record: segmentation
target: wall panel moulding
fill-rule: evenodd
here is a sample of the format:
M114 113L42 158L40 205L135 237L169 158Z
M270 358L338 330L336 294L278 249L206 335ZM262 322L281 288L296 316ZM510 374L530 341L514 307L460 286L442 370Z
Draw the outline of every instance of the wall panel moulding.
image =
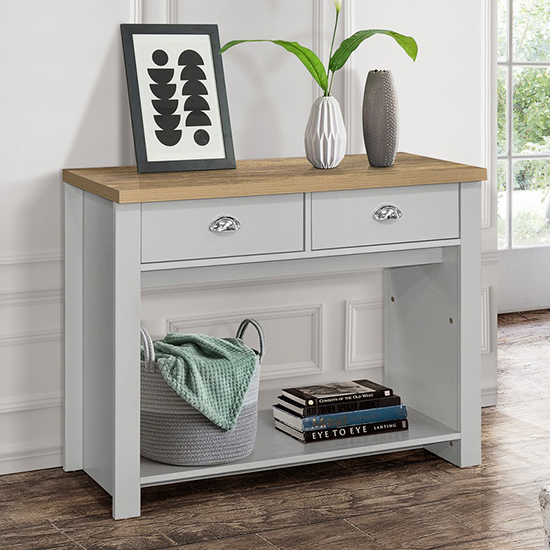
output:
M26 411L60 407L62 406L62 396L61 392L51 392L40 394L1 398L0 401L0 414L18 413Z
M486 354L491 353L491 294L490 287L486 287L482 289L481 298L481 348L482 354Z
M234 312L230 314L214 314L202 316L172 318L167 320L167 332L188 332L192 331L207 332L217 336L234 336L227 333L227 326L237 327L244 318L251 317L258 321L271 336L266 343L266 348L270 351L262 365L261 378L265 380L320 373L322 369L322 304L288 306L284 308L264 308L260 311L252 311ZM247 332L245 340L253 348L255 335Z
M25 345L25 346L35 344L50 342L61 342L63 335L61 331L44 330L40 331L11 333L0 333L0 347L8 346Z
M383 367L384 362L382 348L383 344L382 337L383 311L383 300L370 299L372 300L350 301L346 302L345 354L345 370L353 370L377 368ZM368 339L368 353L361 352L360 347Z

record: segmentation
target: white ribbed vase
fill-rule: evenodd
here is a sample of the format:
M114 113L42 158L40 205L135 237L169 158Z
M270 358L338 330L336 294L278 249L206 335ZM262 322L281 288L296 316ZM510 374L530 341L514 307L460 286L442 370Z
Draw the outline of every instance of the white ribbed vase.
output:
M347 137L340 106L336 98L329 96L322 96L315 101L312 106L308 123L306 127L304 139L306 156L310 163L316 168L325 169L335 168L345 156Z

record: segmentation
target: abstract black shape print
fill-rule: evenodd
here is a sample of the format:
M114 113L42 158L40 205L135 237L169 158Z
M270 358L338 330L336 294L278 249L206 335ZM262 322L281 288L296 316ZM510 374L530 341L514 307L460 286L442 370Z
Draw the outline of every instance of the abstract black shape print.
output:
M152 100L152 105L156 112L162 115L169 115L174 114L178 107L179 102L176 98L176 100Z
M210 106L203 96L208 95L208 91L205 85L201 81L207 80L206 74L200 66L205 64L199 53L193 50L186 50L179 55L178 64L183 67L180 74L180 79L186 82L182 88L182 96L189 95L184 105L184 111L189 112L184 123L186 127L213 126L209 117L204 111L210 110ZM196 144L200 146L204 146L208 144L210 140L210 135L206 130L202 129L195 132L193 137Z
M177 129L182 116L174 114L178 107L178 99L172 99L177 90L176 84L170 84L175 72L173 68L148 68L149 77L156 83L149 86L151 91L156 98L151 101L155 111L160 114L154 116L155 123L161 129L154 132L159 142L166 146L172 147L178 144L182 136L182 131ZM168 63L169 58L167 53L161 49L156 49L152 55L152 60L155 65L163 67Z
M206 87L202 82L198 81L190 80L185 83L183 87L182 94L183 96L189 95L189 96L193 95L197 96L198 95L208 95L208 91Z
M178 65L182 66L187 65L196 65L194 66L204 65L204 62L202 58L199 53L194 50L189 49L184 51L180 55L178 59Z
M192 170L234 169L236 165L232 139L222 62L218 29L216 25L178 24L121 24L122 41L138 173Z
M185 101L184 110L186 111L201 110L203 111L210 110L210 107L208 103L204 98L199 95L192 95Z
M210 140L210 136L208 132L204 129L200 129L195 132L194 137L194 141L198 144L196 145L204 146L208 144Z
M196 66L189 65L183 68L180 75L180 79L188 81L191 80L198 81L202 80L206 80L206 75L200 67Z

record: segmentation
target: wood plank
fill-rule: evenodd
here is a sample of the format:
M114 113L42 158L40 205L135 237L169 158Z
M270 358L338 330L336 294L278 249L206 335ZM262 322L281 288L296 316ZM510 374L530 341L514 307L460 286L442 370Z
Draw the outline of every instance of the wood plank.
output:
M268 531L262 534L263 538L273 544L275 548L283 550L298 550L306 548L319 548L325 550L338 550L344 548L359 548L363 550L380 550L380 543L368 534L358 529L354 529L350 524L343 520L318 523L315 527L305 526L286 528Z
M365 155L353 155L346 157L338 167L330 170L314 169L305 158L250 160L239 161L235 170L220 170L139 174L135 166L125 167L70 169L63 170L63 181L117 203L133 203L282 194L422 185L486 180L487 172L485 168L478 167L404 153L398 153L396 161L392 167L380 168L371 167Z
M539 489L550 480L548 405L550 386L544 382L549 344L542 345L550 329L550 311L506 315L499 318L499 374L506 383L499 386L499 406L483 409L484 435L484 465L461 470L425 451L418 450L263 472L251 480L250 474L144 489L143 518L117 522L110 518L110 497L83 472L66 474L59 468L0 476L0 547L12 550L130 548L137 550L160 548L195 550L324 548L375 548L379 550L458 550L540 550L545 543L538 498Z

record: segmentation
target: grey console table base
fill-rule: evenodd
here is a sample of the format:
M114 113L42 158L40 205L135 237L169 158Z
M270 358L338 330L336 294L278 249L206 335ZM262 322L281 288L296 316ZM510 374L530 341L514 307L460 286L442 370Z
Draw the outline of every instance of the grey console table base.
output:
M142 204L155 199L151 187L143 183L149 199L121 204L74 180L74 171L64 171L65 191L65 471L83 469L113 497L113 518L118 519L139 516L141 487L326 461L422 447L460 467L481 464L480 379L480 182L485 176L484 169L444 163L457 174L441 176L442 183L457 182L457 210L459 235L438 239L313 250L311 244L312 193L308 192L306 174L303 189L295 181L295 191L304 197L304 249L299 251L249 256L142 263ZM211 280L251 279L257 277L363 269L384 268L385 383L397 389L410 409L410 429L406 431L304 445L275 430L270 411L260 411L257 442L253 454L240 462L208 467L178 467L140 459L140 406L139 343L141 287ZM369 171L364 160L363 181L348 186L352 189L377 188L377 172ZM326 187L337 181L338 172L326 171ZM181 178L201 178L201 173L187 174ZM185 189L180 196L168 201L185 200ZM460 179L474 175L476 181ZM422 173L415 175L422 186ZM269 179L271 164L265 169Z

